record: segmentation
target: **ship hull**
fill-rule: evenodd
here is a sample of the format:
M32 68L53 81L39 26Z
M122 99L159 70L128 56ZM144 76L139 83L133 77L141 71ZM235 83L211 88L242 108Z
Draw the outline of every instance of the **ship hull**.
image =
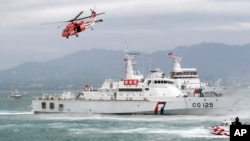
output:
M36 100L32 100L33 113L60 113L83 114L135 114L164 115L205 115L212 114L217 115L226 114L233 103L232 99L228 98L218 98L212 97L214 98L208 97L204 98L196 97L183 97L179 98L168 98L165 100L137 100L139 101L133 100Z

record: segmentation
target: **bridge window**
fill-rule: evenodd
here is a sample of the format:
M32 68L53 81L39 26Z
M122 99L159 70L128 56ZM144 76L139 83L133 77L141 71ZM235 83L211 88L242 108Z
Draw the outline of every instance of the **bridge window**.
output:
M63 109L63 104L59 104L59 111L62 111Z
M43 102L41 103L42 109L46 109L46 102Z
M54 103L50 103L50 109L54 109Z

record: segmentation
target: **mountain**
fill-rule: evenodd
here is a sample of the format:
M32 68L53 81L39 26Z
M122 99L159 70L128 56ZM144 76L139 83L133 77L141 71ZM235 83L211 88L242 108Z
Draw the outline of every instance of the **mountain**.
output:
M79 51L60 58L44 62L27 62L10 69L0 71L0 90L14 83L17 85L25 87L39 87L37 86L45 87L74 86L81 89L85 83L90 83L94 85L101 84L105 79L109 78L122 79L125 75L125 71L123 59L124 57L124 52L111 50L97 49L90 49L92 50ZM192 67L198 69L200 77L205 80L215 80L220 78L229 80L248 79L250 75L250 66L247 61L250 60L250 44L240 46L236 46L217 43L202 43L197 45L187 46L181 46L171 50L177 55L182 57L182 67ZM137 65L136 69L147 75L149 71L156 67L160 68L167 74L172 70L173 64L167 55L170 50L163 50L149 54L140 52L140 55L136 56L138 65Z

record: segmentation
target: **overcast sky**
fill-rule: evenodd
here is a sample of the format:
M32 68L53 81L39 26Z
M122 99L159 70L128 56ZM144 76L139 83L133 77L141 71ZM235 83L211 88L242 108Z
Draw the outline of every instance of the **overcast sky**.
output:
M0 37L1 44L0 49L0 70L7 69L27 61L44 61L60 57L81 50L85 50L93 48L120 50L126 45L131 50L140 51L150 53L155 51L172 49L181 45L189 45L198 44L204 42L212 42L225 43L231 45L240 45L250 43L250 0L52 0L0 0L0 28L1 32ZM69 20L75 17L80 11L84 11L81 17L90 15L90 8L96 7L97 12L106 12L106 14L98 16L97 19L103 19L104 23L98 23L93 26L94 30L88 30L79 34L79 37L71 37L67 39L60 36L65 24L60 28L56 28L62 24L39 25L43 23L62 21Z

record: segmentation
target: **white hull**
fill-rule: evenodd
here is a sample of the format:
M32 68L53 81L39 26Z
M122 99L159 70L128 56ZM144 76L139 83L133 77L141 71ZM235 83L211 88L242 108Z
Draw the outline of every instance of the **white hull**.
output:
M34 113L62 113L85 114L152 114L175 115L200 115L215 114L217 115L226 114L228 110L228 107L232 106L232 102L228 102L229 99L225 98L219 98L205 97L207 98L193 97L192 98L186 97L187 98L181 97L183 98L170 98L164 101L157 101L127 100L36 100L38 99L32 101L32 105Z

